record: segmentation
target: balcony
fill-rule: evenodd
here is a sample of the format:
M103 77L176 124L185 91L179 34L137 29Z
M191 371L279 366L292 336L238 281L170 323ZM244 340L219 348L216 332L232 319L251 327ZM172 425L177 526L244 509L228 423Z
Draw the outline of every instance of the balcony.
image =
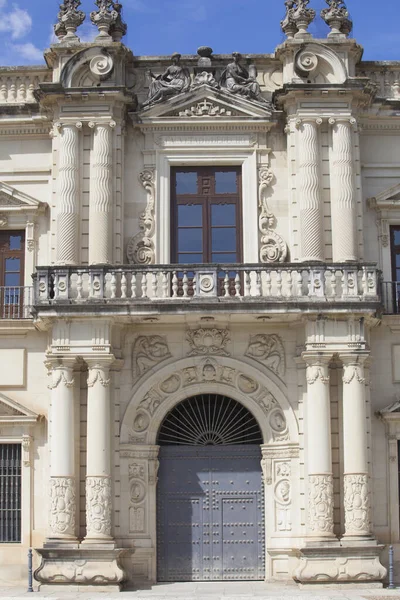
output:
M32 316L31 312L33 304L33 287L25 286L0 286L0 319L5 320L13 320L30 319Z
M174 265L126 266L38 267L34 279L35 313L53 312L54 314L91 312L128 315L155 312L171 313L194 310L211 310L231 312L299 312L307 310L342 311L374 311L380 308L379 272L374 264L304 264L295 263L280 265L214 265Z

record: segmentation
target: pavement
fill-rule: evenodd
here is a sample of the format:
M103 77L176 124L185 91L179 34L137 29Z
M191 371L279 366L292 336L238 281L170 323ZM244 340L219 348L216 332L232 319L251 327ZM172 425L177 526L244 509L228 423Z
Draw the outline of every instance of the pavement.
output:
M118 598L122 600L277 600L281 598L285 600L391 600L395 598L400 599L400 588L392 590L381 588L340 586L332 587L323 586L300 588L293 583L237 582L190 582L186 583L157 584L145 589L129 590L120 593L116 592L84 591L72 591L48 590L41 592L27 593L26 587L12 586L0 586L0 600L40 599L58 600L104 600Z

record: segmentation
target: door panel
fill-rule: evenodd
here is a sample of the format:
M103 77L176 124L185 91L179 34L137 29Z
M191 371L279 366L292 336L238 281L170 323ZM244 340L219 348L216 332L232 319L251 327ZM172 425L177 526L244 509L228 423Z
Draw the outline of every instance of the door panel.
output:
M160 465L157 501L158 581L223 580L255 580L264 578L264 510L260 463L261 457L259 446L247 446L164 447L160 448Z

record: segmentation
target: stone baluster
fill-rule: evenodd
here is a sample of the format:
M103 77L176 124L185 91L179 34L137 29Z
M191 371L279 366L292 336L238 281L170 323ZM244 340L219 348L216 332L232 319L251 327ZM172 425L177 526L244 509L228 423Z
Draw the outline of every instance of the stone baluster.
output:
M367 422L364 365L367 355L356 353L347 355L340 355L343 365L343 425L344 483L345 537L371 537L370 512L370 495L368 465L368 456L366 426Z
M58 194L57 205L57 252L56 256L57 264L72 265L79 263L79 131L82 127L82 122L71 124L55 124L60 133L59 142Z
M110 381L109 374L110 366L114 359L113 356L99 359L90 359L86 361L88 365L87 430L87 462L86 485L86 515L87 531L85 542L92 543L112 541L111 528L112 498L111 481L111 425L113 421L111 410Z
M307 537L325 540L330 538L334 540L333 529L333 485L331 435L330 394L329 385L329 363L331 356L316 355L304 352L303 357L307 364L307 390L305 436L307 449L308 481L308 506Z
M89 126L94 130L93 145L91 160L91 178L89 218L89 264L110 264L112 260L111 234L112 226L112 192L113 140L112 131L116 124L113 120L107 123L96 123L90 122Z
M296 121L296 125L299 131L298 168L300 220L301 261L324 261L323 214L323 206L320 186L319 149L318 126L322 123L322 119L301 119Z
M331 194L332 241L333 247L333 262L356 261L358 257L357 246L356 226L357 216L356 212L355 179L353 160L353 149L352 128L355 123L355 119L333 119L328 120L332 128Z
M75 358L67 359L51 359L46 362L52 380L49 386L51 390L51 416L50 439L50 484L49 525L50 531L49 540L61 539L64 543L69 540L76 541L76 514L75 443L75 407L73 371Z

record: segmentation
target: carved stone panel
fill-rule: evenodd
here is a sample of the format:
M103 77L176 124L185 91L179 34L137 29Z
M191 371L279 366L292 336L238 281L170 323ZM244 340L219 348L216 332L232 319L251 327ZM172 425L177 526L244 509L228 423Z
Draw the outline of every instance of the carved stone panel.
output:
M285 373L285 352L282 340L280 336L275 334L258 334L250 336L249 345L246 351L245 356L253 359L270 369L280 376L283 377Z
M134 377L140 377L156 365L164 360L171 357L166 338L158 335L151 336L141 336L137 338L133 348L133 371Z
M208 328L198 328L200 329L190 330L187 333L187 338L190 348L189 356L196 355L216 355L229 356L229 352L226 350L226 346L230 339L228 329Z

